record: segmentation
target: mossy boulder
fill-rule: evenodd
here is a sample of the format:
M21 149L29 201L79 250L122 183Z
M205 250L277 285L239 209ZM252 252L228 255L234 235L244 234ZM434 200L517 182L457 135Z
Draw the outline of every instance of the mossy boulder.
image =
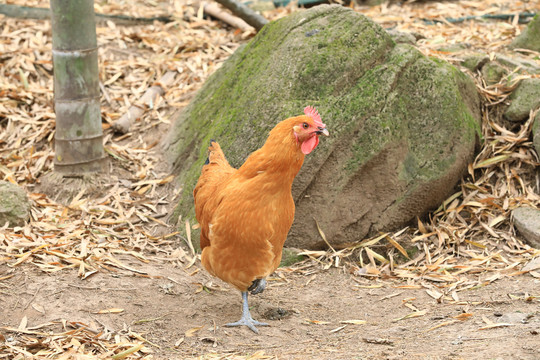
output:
M540 51L540 16L537 14L523 31L523 32L514 39L510 45L510 48L522 48L529 49L535 51Z
M15 185L5 181L0 181L0 227L9 222L9 226L23 226L30 216L30 204L24 190Z
M293 196L296 202L296 215L286 245L299 248L317 248L325 245L316 227L317 222L331 244L342 244L361 239L371 234L400 227L438 205L451 193L472 159L479 128L479 101L475 86L468 77L446 62L425 57L411 45L395 43L384 29L360 14L341 6L321 5L289 16L269 24L246 46L237 50L209 79L193 100L178 117L167 141L166 151L183 188L176 215L194 219L192 191L206 157L209 140L216 139L222 146L230 163L236 167L240 166L249 154L263 144L270 130L282 119L301 114L306 104L317 107L330 133L307 158L293 185Z

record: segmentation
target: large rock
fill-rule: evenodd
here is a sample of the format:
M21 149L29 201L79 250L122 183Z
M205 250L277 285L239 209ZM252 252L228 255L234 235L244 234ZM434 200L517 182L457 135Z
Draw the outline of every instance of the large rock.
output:
M510 45L510 48L523 48L532 50L536 51L540 51L540 16L537 14L531 21L521 34L514 39Z
M301 248L314 248L324 245L316 226L316 220L331 243L338 244L359 240L378 231L396 229L438 205L451 193L472 158L479 125L479 103L475 86L467 76L441 60L427 58L410 45L396 44L382 28L358 13L340 6L321 5L270 23L248 44L239 50L212 76L190 104L179 116L169 138L167 152L185 189L176 212L193 219L193 201L191 193L206 157L206 150L210 139L219 140L232 166L240 166L248 155L263 144L271 128L282 119L301 114L305 105L312 105L318 108L332 136L322 140L317 149L308 156L293 186L293 195L297 204L295 220L286 245Z
M9 222L9 226L22 226L28 220L30 213L30 205L26 193L20 188L6 181L0 181L0 227Z

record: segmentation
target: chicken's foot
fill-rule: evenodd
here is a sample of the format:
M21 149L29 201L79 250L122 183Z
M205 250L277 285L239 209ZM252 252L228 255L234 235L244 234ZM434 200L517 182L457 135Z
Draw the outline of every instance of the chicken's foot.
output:
M239 326L245 325L254 332L258 334L259 332L255 326L268 326L270 324L257 321L253 319L250 313L248 302L248 291L242 292L243 305L242 308L243 313L242 314L242 318L238 321L233 323L229 323L224 326L230 327Z

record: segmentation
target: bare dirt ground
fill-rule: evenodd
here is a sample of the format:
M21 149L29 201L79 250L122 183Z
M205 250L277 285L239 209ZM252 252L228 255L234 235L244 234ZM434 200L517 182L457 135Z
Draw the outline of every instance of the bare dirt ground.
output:
M178 17L174 23L121 27L110 22L98 26L103 97L102 108L105 147L111 161L111 173L98 193L74 193L75 199L54 199L53 194L44 194L43 180L52 171L53 131L50 25L45 21L6 19L0 43L0 83L6 90L0 91L0 176L26 189L32 205L32 221L22 227L0 229L0 359L488 359L540 359L540 251L527 246L513 228L509 211L518 204L540 205L537 187L533 184L538 159L531 149L529 122L518 129L505 129L494 111L485 110L484 144L469 176L441 210L405 230L372 239L361 239L348 250L309 252L310 258L277 271L263 294L249 297L253 317L270 323L271 327L261 327L258 335L245 328L227 328L222 325L239 319L241 311L240 293L206 273L187 244L191 243L182 219L180 228L165 223L181 188L173 183L159 152L159 142L164 136L176 110L183 108L203 82L230 53L254 34L237 32L217 21L201 18L198 5L188 1L137 2L137 7L120 1L97 5L96 11L140 16L161 15L164 9ZM358 9L388 28L418 33L425 37L416 44L425 53L459 64L461 53L453 54L437 50L441 44L465 43L486 54L501 50L524 26L512 21L430 25L415 20L540 9L537 2L483 1L403 3ZM110 127L164 71L176 71L177 77L162 99L155 103L125 136L112 133ZM510 93L501 83L489 88L478 79L479 90L494 104ZM399 243L413 243L417 252L408 259L400 258ZM300 9L291 6L265 14L272 19ZM19 4L47 7L47 1L33 0ZM500 161L500 154L510 155Z
M148 349L156 359L186 359L206 354L205 358L234 358L241 355L249 359L271 358L285 359L540 359L540 308L538 299L540 282L529 275L507 277L487 285L461 292L457 300L445 296L439 301L429 295L422 285L407 286L403 281L363 280L338 269L323 270L316 265L309 265L302 270L281 269L263 294L249 297L254 318L269 322L271 327L261 327L259 336L246 328L226 328L224 324L240 317L240 297L238 292L201 271L191 276L184 270L159 261L152 261L147 264L125 258L126 263L147 275L139 276L127 272L99 273L83 281L73 271L47 275L28 266L15 271L2 264L0 274L13 274L10 279L1 283L0 325L15 328L25 319L29 337L38 337L37 333L60 333L83 325L98 333L102 327L115 334L137 333L144 337ZM0 330L7 339L24 335ZM422 315L406 318L419 311ZM109 308L111 313L98 313Z

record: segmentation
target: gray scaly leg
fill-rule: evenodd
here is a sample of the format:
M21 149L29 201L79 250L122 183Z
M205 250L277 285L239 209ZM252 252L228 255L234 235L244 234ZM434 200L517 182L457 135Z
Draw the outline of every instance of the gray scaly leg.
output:
M243 305L242 308L242 318L238 321L233 323L229 323L224 326L230 327L239 326L245 325L254 332L258 334L259 332L255 326L268 326L270 324L257 321L252 318L249 310L248 301L248 291L242 292Z

